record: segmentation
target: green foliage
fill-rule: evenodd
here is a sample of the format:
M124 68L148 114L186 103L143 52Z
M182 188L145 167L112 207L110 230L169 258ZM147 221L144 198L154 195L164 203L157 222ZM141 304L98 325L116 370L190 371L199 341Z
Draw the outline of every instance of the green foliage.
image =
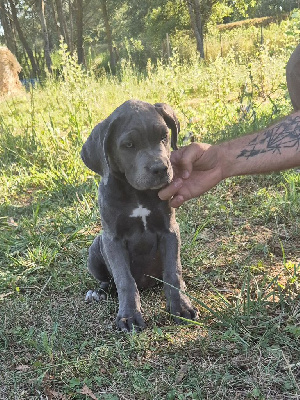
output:
M245 18L255 18L269 16L280 16L291 11L299 6L298 1L296 0L285 1L275 0L253 0L249 1L245 0L240 0L234 1L230 0L226 0L223 2L219 2L219 7L223 8L225 12L224 17L226 18L226 22L238 21Z
M148 11L145 20L145 26L146 30L145 35L149 40L157 46L161 46L161 42L165 37L167 33L171 34L177 30L187 29L190 24L188 11L186 5L181 1L177 0L175 1L168 1L161 5Z
M234 1L230 0L225 2L230 11L227 15L230 15L230 20L232 21L236 21L242 19L247 18L255 14L255 11L256 7L262 2L258 0L240 0ZM256 14L256 16L261 16L259 15Z
M294 8L298 8L299 4L297 0L292 0L283 2L279 0L262 0L257 2L256 6L253 11L253 15L258 16L266 16L279 15L284 12L291 12Z
M76 53L71 55L67 48L67 45L60 41L60 50L59 50L61 69L61 77L63 81L68 85L70 85L70 89L75 89L79 85L83 83L85 75L81 66L77 62L77 57Z
M292 14L287 26L285 34L292 39L292 43L294 43L294 39L295 40L299 42L300 38L300 12L298 11L294 11Z

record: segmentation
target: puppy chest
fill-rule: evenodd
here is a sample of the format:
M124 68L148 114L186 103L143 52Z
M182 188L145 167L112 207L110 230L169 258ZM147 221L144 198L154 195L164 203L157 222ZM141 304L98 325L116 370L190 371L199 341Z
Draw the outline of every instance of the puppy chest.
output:
M145 206L141 204L138 204L131 208L128 208L118 216L117 221L117 235L120 237L129 237L133 235L135 236L137 232L141 234L150 232L154 233L158 233L163 232L167 230L167 222L165 217L160 209L155 209Z
M147 218L149 218L151 214L151 210L139 204L138 207L134 208L132 212L129 216L131 218L141 220L142 224L143 224L144 230L147 230Z

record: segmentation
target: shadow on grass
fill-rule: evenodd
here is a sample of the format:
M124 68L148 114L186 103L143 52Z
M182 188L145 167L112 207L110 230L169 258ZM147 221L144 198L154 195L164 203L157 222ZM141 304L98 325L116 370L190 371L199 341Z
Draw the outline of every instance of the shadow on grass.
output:
M24 205L19 205L4 204L0 206L0 269L2 276L0 287L1 291L14 290L18 286L37 286L39 281L43 281L43 273L57 277L52 282L59 286L67 270L68 280L72 282L82 279L82 274L85 268L88 246L100 229L100 225L94 182L88 182L80 185L60 185L59 189L47 192L29 193ZM76 271L76 266L80 266L80 271Z

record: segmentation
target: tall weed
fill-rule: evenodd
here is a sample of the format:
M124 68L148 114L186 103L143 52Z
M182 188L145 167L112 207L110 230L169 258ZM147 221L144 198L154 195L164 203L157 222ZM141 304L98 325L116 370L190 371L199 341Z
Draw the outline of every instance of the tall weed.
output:
M155 65L148 62L146 77L142 75L129 63L124 63L118 76L103 75L98 79L80 68L62 43L60 53L62 62L61 75L58 80L48 79L43 86L15 99L9 99L1 103L2 116L0 126L2 140L1 147L2 179L6 179L6 187L4 195L17 189L18 182L15 178L16 165L18 169L18 176L27 175L26 181L31 177L33 186L49 188L53 186L57 180L72 182L79 180L87 173L80 163L79 152L82 142L95 124L111 113L114 108L129 98L137 98L153 103L157 101L169 103L174 107L181 121L183 136L192 131L196 139L214 142L230 136L240 134L262 118L267 114L270 120L290 108L286 93L284 69L288 56L280 50L274 55L267 43L255 51L251 58L245 58L242 53L232 48L225 57L219 57L207 64L195 56L190 62L181 62L179 54L175 51L168 65L159 62Z

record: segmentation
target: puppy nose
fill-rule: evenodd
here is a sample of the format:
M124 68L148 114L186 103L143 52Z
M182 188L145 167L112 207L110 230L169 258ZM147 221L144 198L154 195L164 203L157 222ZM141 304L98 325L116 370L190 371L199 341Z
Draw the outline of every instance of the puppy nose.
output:
M164 164L152 164L154 165L150 166L150 172L154 175L158 175L162 176L166 174L167 172L168 167Z

